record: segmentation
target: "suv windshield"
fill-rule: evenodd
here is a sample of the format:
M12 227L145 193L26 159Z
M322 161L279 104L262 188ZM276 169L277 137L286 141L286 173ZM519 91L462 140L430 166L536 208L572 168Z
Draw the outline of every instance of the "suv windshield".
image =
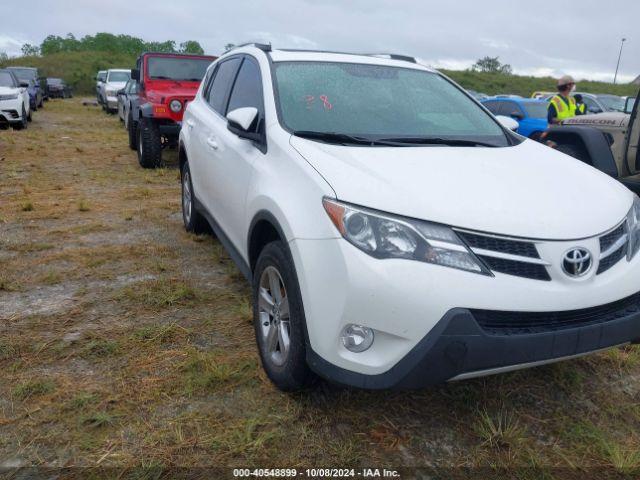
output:
M523 102L522 106L523 106L527 113L529 117L535 118L546 119L548 118L548 102Z
M127 82L130 78L130 72L119 72L115 71L117 72L109 72L107 80L107 82Z
M33 79L37 78L36 70L31 68L9 67L9 69L13 71L17 78L21 80L26 80Z
M624 112L625 108L625 100L621 97L614 95L610 95L604 94L606 95L597 95L598 100L604 105L607 109L615 111Z
M500 125L464 93L439 74L417 69L374 65L331 62L294 62L275 63L276 95L283 126L293 132L301 132L307 137L310 131L317 138L324 134L325 139L339 135L349 135L360 139L381 139L403 143L421 139L440 144L467 142L507 147L510 143Z
M187 58L175 57L150 57L147 61L148 77L152 79L184 80L191 81L201 81L206 71L212 60L208 59Z
M15 88L14 80L13 79L12 75L8 72L4 72L0 71L0 86L3 87Z

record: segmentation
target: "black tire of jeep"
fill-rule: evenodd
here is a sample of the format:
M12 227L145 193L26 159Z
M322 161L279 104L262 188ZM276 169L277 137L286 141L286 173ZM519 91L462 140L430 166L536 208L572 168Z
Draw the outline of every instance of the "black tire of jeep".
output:
M137 150L138 133L137 130L137 122L133 118L131 111L129 111L127 123L127 127L129 143L130 150Z
M258 349L264 370L269 378L277 388L283 391L298 391L311 384L316 377L309 367L306 361L306 323L297 276L291 256L286 244L279 240L267 244L259 255L254 272L252 286L254 327ZM280 276L288 299L289 309L289 332L290 346L283 365L278 365L273 362L268 354L264 338L259 310L260 279L263 273L269 267L274 267Z
M19 130L26 129L28 125L28 121L25 106L24 108L24 104L22 107L22 114L21 121L18 123L12 125L15 130Z
M142 117L137 127L138 133L137 151L139 164L144 168L158 168L161 164L161 152L162 154L161 137L158 125L150 119Z
M191 177L191 174L188 162L185 162L181 170L181 200L183 221L186 231L198 234L207 233L210 229L207 221L201 213L195 208L196 198ZM185 201L185 192L188 191L190 195L188 200L190 205L188 207ZM184 184L188 182L188 186Z

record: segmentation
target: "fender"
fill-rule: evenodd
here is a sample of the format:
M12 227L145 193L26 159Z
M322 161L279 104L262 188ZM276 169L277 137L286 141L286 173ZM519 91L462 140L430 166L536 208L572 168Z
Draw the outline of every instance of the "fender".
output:
M562 125L564 126L551 127L547 132L546 140L551 140L557 143L565 143L569 140L577 140L586 150L589 155L592 166L616 179L620 176L607 138L601 130L587 126Z
M257 212L254 216L250 224L247 237L247 255L250 256L251 248L251 240L253 236L256 225L261 221L266 221L270 223L275 229L283 242L288 243L288 240L279 222L273 214L269 211L264 209ZM254 265L252 263L249 268L253 269Z
M153 104L152 104L148 102L139 106L139 118L152 118L153 116Z

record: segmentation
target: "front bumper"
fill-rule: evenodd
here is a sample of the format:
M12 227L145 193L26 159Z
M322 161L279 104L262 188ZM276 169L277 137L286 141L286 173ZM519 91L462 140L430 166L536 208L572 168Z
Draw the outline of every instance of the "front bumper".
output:
M108 96L107 98L107 102L106 103L108 108L112 110L116 110L118 107L118 101L117 97Z
M494 272L495 276L480 275L441 266L406 260L380 260L370 257L342 239L292 240L289 244L298 276L305 313L308 338L309 365L321 375L345 384L379 388L419 385L418 378L426 385L485 370L558 359L640 339L640 317L634 313L624 316L628 324L620 331L613 321L549 332L532 331L497 335L480 327L475 317L477 311L515 312L515 322L520 321L520 312L568 312L613 303L637 293L640 283L640 254L630 262L623 260L601 275L592 273L574 281L551 265L553 281L534 280ZM375 340L371 348L361 353L349 352L340 342L340 332L349 323L364 325L374 330ZM545 258L558 258L577 242L567 241L539 247L548 251ZM466 350L451 366L445 365L456 341ZM588 239L580 242L597 253L596 240ZM403 380L415 369L411 379Z
M640 341L640 310L617 319L581 327L539 333L508 335L490 335L482 329L469 309L451 309L436 325L403 359L386 372L376 375L367 375L340 368L326 361L310 349L307 358L310 367L323 377L342 384L369 389L385 389L392 388L409 389L420 388L453 380L459 380L535 366L575 357L611 347Z

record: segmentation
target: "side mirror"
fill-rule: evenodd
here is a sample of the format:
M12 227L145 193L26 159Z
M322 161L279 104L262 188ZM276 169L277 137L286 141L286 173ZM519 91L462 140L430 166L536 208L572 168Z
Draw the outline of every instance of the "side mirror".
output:
M497 115L496 118L500 123L502 126L510 130L514 131L518 129L519 127L519 122L510 117L505 116L501 115Z
M22 88L28 88L29 86L29 82L20 82L19 85Z
M125 90L123 89L117 91L117 95L123 95L125 94Z
M226 117L228 122L227 127L229 131L230 131L239 137L255 141L258 141L262 140L262 135L248 130L256 123L258 115L258 110L254 107L244 107L242 108L236 109L228 113Z
M131 78L137 81L140 81L140 70L136 69L132 69L131 72Z

